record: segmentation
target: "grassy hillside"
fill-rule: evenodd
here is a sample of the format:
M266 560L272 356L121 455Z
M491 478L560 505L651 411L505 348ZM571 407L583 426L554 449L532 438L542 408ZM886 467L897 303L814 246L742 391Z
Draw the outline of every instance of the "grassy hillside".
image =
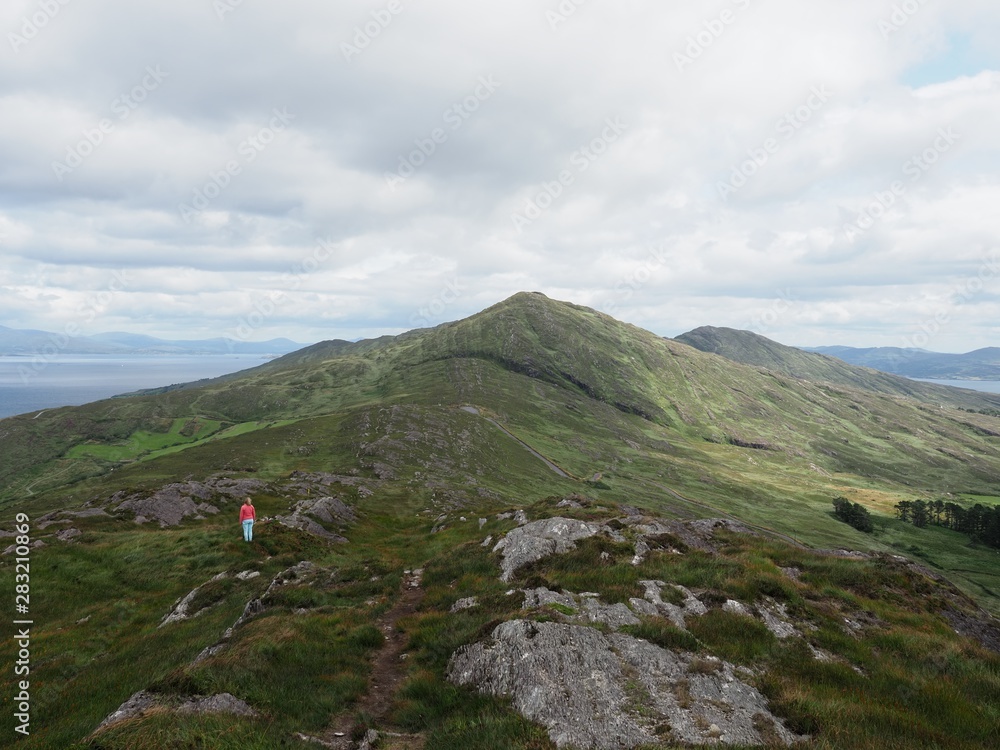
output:
M861 359L855 364L848 364L831 351L829 356L825 353L809 352L783 345L752 332L705 326L679 336L675 339L703 351L714 353L736 362L752 365L806 380L832 383L882 393L912 398L930 404L940 404L975 410L1000 410L1000 395L964 389L950 388L918 382L889 372L896 372ZM920 377L946 377L930 375L916 375Z
M10 529L15 512L27 513L45 546L32 550L36 732L21 747L309 747L299 736L375 724L405 735L385 746L550 748L550 738L503 703L444 683L444 664L455 647L484 638L489 625L522 613L483 538L501 536L516 524L498 513L526 507L532 519L571 514L608 520L633 511L660 519L737 518L764 537L730 539L716 557L654 555L643 568L628 564L624 547L584 545L577 557L555 558L521 577L519 584L595 592L618 602L646 576L695 588L713 601L762 595L781 598L819 628L814 643L865 672L802 662L802 645L726 642L728 615L714 614L684 637L651 620L641 633L761 668L760 688L820 747L898 747L877 738L915 712L927 718L899 734L910 746L979 747L996 722L1000 673L996 658L954 632L941 612L950 608L976 618L978 605L1000 614L998 553L944 529L918 529L892 517L896 501L945 495L1000 503L1000 419L947 407L929 397L809 381L726 359L538 294L520 294L464 321L375 341L320 343L235 377L0 421L0 529ZM269 520L247 546L235 525L238 501L213 489L207 498L221 513L203 510L174 526L134 523L133 513L115 510L124 497L146 498L166 486L252 480L260 516L287 516L300 501L331 495L355 509L355 522L325 527L349 540L341 544ZM260 711L255 720L158 710L87 740L102 719L140 689L168 698L229 693ZM373 716L372 684L386 653L380 632L398 633L407 644L388 714ZM267 606L208 660L195 661L279 575L306 560L321 570L266 596ZM898 570L891 557L842 560L808 550L849 549L903 555L945 575L955 586ZM862 504L876 517L875 534L863 534L833 518L831 500L840 495ZM843 606L888 624L854 642L833 627ZM198 587L203 614L170 627L157 627L178 599ZM780 582L776 566L811 571L796 583ZM425 570L419 602L407 597L416 568ZM452 615L453 602L475 595L483 606ZM1 578L13 588L12 558L0 557ZM960 705L972 705L986 721L967 722ZM60 540L55 533L71 528L82 533ZM60 509L92 515L45 516ZM582 509L555 506L566 497Z

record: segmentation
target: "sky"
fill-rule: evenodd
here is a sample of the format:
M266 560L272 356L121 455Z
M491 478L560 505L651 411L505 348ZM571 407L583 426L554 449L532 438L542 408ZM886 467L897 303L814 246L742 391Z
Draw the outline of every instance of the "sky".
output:
M667 337L707 324L748 329L789 345L911 346L952 353L1000 344L1000 7L996 0L503 0L362 0L330 3L317 0L5 0L0 18L0 325L77 335L121 330L164 337L316 340L368 338L464 318L523 290L595 308Z

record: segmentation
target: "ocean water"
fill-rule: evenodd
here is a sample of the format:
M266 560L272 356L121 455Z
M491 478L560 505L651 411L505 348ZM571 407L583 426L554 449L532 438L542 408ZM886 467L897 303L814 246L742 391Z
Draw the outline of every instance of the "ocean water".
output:
M264 364L267 360L259 355L244 354L236 355L160 356L131 356L127 357L108 355L60 356L48 362L26 357L0 356L0 418L64 406L75 406L142 389L160 387L224 375Z
M1000 381L974 380L946 380L919 378L911 378L911 379L932 384L942 385L968 389L991 393L1000 393Z

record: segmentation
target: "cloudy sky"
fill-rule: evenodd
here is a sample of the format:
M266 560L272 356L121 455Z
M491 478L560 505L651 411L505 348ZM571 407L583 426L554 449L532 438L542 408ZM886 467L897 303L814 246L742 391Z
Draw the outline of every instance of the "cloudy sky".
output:
M0 12L0 325L87 334L123 330L167 337L320 340L396 333L467 316L523 289L587 305L669 337L703 324L746 328L793 345L920 346L944 352L1000 345L1000 5L994 0L526 0L345 0L5 0Z

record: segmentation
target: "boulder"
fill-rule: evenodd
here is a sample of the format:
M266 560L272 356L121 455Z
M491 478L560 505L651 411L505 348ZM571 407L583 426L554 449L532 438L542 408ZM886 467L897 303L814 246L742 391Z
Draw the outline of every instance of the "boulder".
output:
M726 662L670 651L633 637L617 633L605 634L593 628L559 623L513 620L499 625L486 642L463 647L452 656L447 669L448 679L458 685L471 685L483 693L510 698L516 711L545 727L552 741L560 748L572 747L584 750L613 750L666 743L692 744L789 745L804 738L794 735L771 713L763 695L740 678L738 668Z

